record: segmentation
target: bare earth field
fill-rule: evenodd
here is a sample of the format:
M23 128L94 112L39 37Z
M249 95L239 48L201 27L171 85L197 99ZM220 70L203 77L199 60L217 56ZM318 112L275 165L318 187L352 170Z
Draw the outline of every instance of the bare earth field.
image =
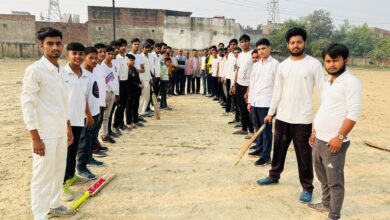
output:
M298 201L301 189L299 184L295 154L291 145L286 162L286 168L278 185L263 187L258 186L255 181L259 178L267 176L269 167L258 168L253 165L254 159L245 156L237 167L232 166L240 146L244 141L243 136L232 136L234 128L226 123L233 118L221 116L222 110L216 103L199 95L169 97L168 102L175 110L170 112L162 111L162 120L149 119L146 127L125 133L114 145L110 145L109 156L101 160L107 163L107 167L91 169L97 174L114 173L118 176L103 191L80 207L78 214L70 219L94 220L99 219L167 219L171 220L192 219L209 220L222 219L283 219L326 219L326 214L313 211ZM346 176L346 195L342 215L343 219L390 219L390 153L370 148L364 145L362 139L390 148L390 72L359 69L352 69L363 83L363 110L362 115L351 136L353 140L348 151L345 170ZM29 182L31 177L31 152L28 134L23 124L20 103L21 82L25 67L30 64L31 60L2 60L0 62L0 150L0 219L31 219ZM75 184L72 188L78 198L92 182ZM315 178L315 201L320 199L319 181Z

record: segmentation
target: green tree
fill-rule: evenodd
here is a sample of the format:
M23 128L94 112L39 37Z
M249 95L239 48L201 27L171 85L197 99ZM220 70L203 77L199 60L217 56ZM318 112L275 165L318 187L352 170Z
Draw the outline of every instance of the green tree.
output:
M344 20L344 23L339 26L339 28L334 31L331 37L332 42L341 42L345 41L346 36L348 31L350 31L351 27L348 20Z
M329 39L321 38L320 39L312 41L310 44L310 51L312 55L316 57L320 57L322 56L322 52L325 47L331 43L331 41Z
M369 55L370 51L374 49L375 44L378 39L378 36L374 33L370 31L366 23L365 25L357 26L353 26L347 33L344 40L341 42L343 43L349 48L351 57L352 56L362 57L366 57Z
M369 57L372 59L377 61L377 65L379 66L381 61L385 58L386 58L390 57L390 37L385 37L376 42L376 43L373 50L371 51L370 52Z
M308 35L309 39L313 40L317 40L321 38L325 38L329 39L333 33L334 27L332 18L330 17L330 13L323 10L316 10L311 14L307 16L302 19L306 24L306 30L309 34Z

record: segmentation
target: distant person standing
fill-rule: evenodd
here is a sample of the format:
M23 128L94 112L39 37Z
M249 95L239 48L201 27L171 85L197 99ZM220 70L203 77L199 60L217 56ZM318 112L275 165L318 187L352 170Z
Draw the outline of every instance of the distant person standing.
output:
M319 203L309 204L308 206L316 210L329 212L328 217L329 220L338 220L341 216L340 212L342 207L345 192L344 185L344 169L346 153L350 143L348 135L353 128L360 115L361 111L362 89L360 81L346 69L349 56L349 50L344 44L331 44L324 49L322 56L324 60L325 69L330 76L325 83L322 95L322 102L316 115L313 123L314 129L311 135L309 142L313 149L313 154L314 166L317 177L321 183L322 191L322 201Z
M312 200L313 182L313 174L312 151L308 141L312 130L312 125L313 103L312 97L314 87L316 87L319 94L321 94L324 80L323 71L320 61L304 53L306 43L307 35L306 31L300 28L292 28L286 32L285 37L290 55L291 56L279 64L275 80L274 90L270 107L268 114L264 120L265 123L270 122L276 113L274 140L274 148L272 162L272 166L268 177L256 181L260 185L267 185L279 182L280 176L283 170L287 151L292 140L293 142L298 164L299 177L301 185L303 189L299 200L303 202L309 202Z
M206 60L208 56L208 49L204 49L203 51L203 55L200 60L201 64L201 79L202 83L203 91L202 95L206 96L207 94L208 89L207 88L207 64Z
M72 131L68 115L68 103L67 86L61 77L60 72L61 70L58 63L63 48L62 39L62 33L54 28L41 28L37 33L37 37L39 41L39 45L43 52L43 56L37 61L26 68L21 96L21 103L24 121L31 137L33 154L32 160L31 200L32 212L35 220L45 220L53 216L69 216L75 214L75 210L67 208L61 205L60 197L63 185L66 164L67 148L73 141Z
M184 95L185 81L185 68L187 60L183 53L183 49L181 49L180 48L179 53L176 57L176 58L178 65L178 69L176 73L176 94L179 95Z

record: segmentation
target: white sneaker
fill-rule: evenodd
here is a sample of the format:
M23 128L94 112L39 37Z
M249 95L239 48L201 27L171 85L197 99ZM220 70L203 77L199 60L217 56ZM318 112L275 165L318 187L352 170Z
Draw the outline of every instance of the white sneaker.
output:
M66 208L66 207L62 205L56 208L50 208L50 210L48 214L49 218L58 217L65 217L72 216L76 214L76 210L71 208Z
M68 184L66 182L63 186L63 189L61 195L61 200L66 202L71 201L75 198L74 197L72 193L69 188Z

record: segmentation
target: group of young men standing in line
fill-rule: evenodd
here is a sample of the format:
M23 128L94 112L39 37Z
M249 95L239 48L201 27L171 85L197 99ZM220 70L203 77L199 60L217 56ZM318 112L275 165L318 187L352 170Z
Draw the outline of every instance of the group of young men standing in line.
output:
M313 189L313 164L322 188L322 202L309 204L310 208L329 212L328 219L339 219L344 196L344 167L346 152L350 142L347 136L358 119L361 109L361 86L359 80L346 69L349 55L348 48L341 44L331 44L323 50L324 67L330 76L325 82L321 62L304 53L307 33L302 28L293 28L287 31L285 36L290 57L280 63L271 56L271 42L264 38L256 41L256 50L250 50L250 37L246 35L231 40L227 49L222 43L204 50L200 59L197 51L193 49L193 56L189 58L189 51L184 56L182 49L177 56L166 44L156 44L151 40L146 40L139 55L140 39L131 40L131 52L126 54L127 42L123 39L112 42L110 46L97 44L93 47L85 47L79 43L69 43L66 48L69 62L63 69L57 63L63 48L61 31L50 28L42 28L37 34L43 54L42 58L28 67L25 73L21 98L24 120L32 138L33 158L33 172L31 184L31 200L34 219L46 219L50 216L61 216L74 215L75 211L60 205L60 198L68 201L73 199L68 187L79 177L90 180L97 178L86 166L104 166L103 162L95 160L93 156L105 156L108 149L99 142L99 130L102 141L113 143L123 130L128 130L143 126L140 120L145 121L141 116L151 116L150 91L161 95L160 108L170 110L165 99L168 94L182 95L187 81L187 93L200 93L200 81L203 81L203 94L222 104L226 115L234 109L236 126L242 128L234 134L245 134L248 139L261 125L266 124L264 132L258 137L250 155L261 157L255 163L256 167L271 164L269 176L256 182L262 186L278 183L283 170L288 147L292 140L296 153L300 182L303 190L299 199L303 202L311 202ZM312 97L314 86L319 94L321 105L313 121L313 104ZM272 139L272 121L275 116L275 131ZM275 144L271 161L272 140Z
M38 30L37 35L43 54L42 58L27 67L24 75L21 101L24 121L32 139L33 159L31 189L31 202L34 219L46 219L50 217L75 215L75 210L62 206L60 200L67 201L73 200L73 196L69 188L77 178L92 180L98 177L89 170L91 166L99 167L104 166L103 162L95 159L95 157L106 157L108 148L102 145L99 139L107 143L116 143L114 137L119 137L123 131L134 129L145 126L141 122L147 122L142 116L152 117L154 108L159 106L152 106L150 102L151 91L161 95L160 109L172 110L167 104L166 95L168 91L169 76L174 69L171 58L164 53L168 45L161 43L155 43L151 38L144 42L140 53L140 40L136 38L131 41L131 51L127 53L127 40L119 39L108 45L99 43L91 47L86 47L80 43L76 42L69 43L66 47L66 55L69 62L64 67L60 67L58 60L62 53L64 46L62 42L62 32L49 27Z
M292 28L286 32L285 37L290 56L280 63L271 56L271 44L269 40L264 38L257 41L253 51L249 49L250 39L249 35L242 35L239 39L241 50L237 48L237 39L232 39L225 50L222 42L218 45L220 49L215 46L210 47L211 55L205 50L202 59L202 73L209 74L210 82L205 84L204 93L209 92L208 96L218 100L225 109L225 113L235 109L235 119L230 123L242 128L233 134L244 134L249 139L255 130L266 124L263 132L257 139L249 155L259 157L254 165L259 166L271 165L268 177L257 180L258 185L263 186L277 184L283 171L288 147L292 141L295 150L298 166L299 179L303 190L299 198L301 202L307 203L310 208L323 212L328 212L327 220L334 220L339 219L344 197L344 168L346 152L350 144L348 136L360 115L362 90L360 81L346 68L349 56L349 49L343 44L333 43L324 48L322 56L326 72L330 75L325 81L322 63L312 56L305 54L307 34L305 30L300 28ZM311 203L313 191L313 164L317 177L321 184L322 194L322 200L318 203ZM315 87L320 101L320 106L313 120L313 91ZM272 134L272 121L274 121L274 134ZM272 142L274 147L271 160Z

